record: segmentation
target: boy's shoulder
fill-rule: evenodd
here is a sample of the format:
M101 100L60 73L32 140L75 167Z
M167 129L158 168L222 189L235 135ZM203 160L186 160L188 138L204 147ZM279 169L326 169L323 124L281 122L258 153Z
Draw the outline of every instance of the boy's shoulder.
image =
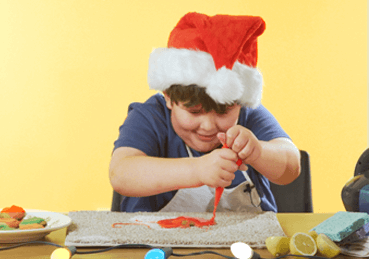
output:
M143 103L139 102L134 102L130 104L128 108L128 112L129 112L136 109L137 110L145 110L149 112L163 112L169 109L166 106L165 99L163 95L159 93L152 96L144 102Z
M239 119L246 122L247 121L254 118L255 117L259 116L264 114L265 107L264 106L260 104L257 108L253 108L242 106L240 110L240 114Z
M126 126L129 122L130 123L142 125L156 125L161 127L166 126L170 123L170 110L167 108L164 96L159 93L152 96L143 103L139 102L134 102L129 105L127 117L125 121Z
M128 114L120 128L120 133L118 139L114 142L115 149L119 147L132 147L140 150L150 156L162 156L161 150L165 150L166 140L168 135L175 135L170 133L171 129L170 124L170 113L167 108L164 97L159 94L151 97L142 103L136 102L130 104Z

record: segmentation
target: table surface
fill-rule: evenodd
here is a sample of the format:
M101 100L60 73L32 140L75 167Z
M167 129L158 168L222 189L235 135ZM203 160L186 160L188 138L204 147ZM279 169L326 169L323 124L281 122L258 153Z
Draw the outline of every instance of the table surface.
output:
M278 213L277 217L286 235L290 237L297 232L307 232L314 227L328 218L334 215L333 213ZM47 258L49 259L51 254L56 248L55 246L36 244L38 245L34 244L8 250L0 251L0 258L39 259ZM84 254L76 254L71 258L76 259L101 259L144 258L145 254L149 251L148 249L132 248L124 248L120 249L114 249L103 253L83 255ZM41 241L53 242L60 245L64 245L66 234L66 228L52 232ZM209 250L214 251L229 256L233 256L230 249L204 249L182 248L174 248L174 253L179 254L186 254ZM207 254L202 255L190 256L185 258L203 259L208 258L224 258L217 255ZM261 258L274 258L266 249L255 249L254 251L260 254ZM78 251L89 251L94 250L94 248L77 248ZM343 255L340 255L334 258L354 258ZM10 244L0 244L0 247L12 246ZM174 256L169 258L175 258Z

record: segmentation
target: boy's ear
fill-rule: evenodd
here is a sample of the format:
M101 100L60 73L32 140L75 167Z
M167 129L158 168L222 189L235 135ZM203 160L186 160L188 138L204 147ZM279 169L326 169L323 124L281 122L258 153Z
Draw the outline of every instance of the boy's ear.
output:
M171 110L173 106L172 107L172 102L170 98L166 92L163 93L165 98L167 108Z

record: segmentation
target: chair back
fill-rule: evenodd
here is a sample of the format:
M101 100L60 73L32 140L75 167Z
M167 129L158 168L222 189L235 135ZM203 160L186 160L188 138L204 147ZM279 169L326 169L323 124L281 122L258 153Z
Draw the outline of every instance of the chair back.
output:
M286 185L278 185L270 182L270 187L273 194L275 198L277 204L278 212L313 212L312 192L311 183L310 160L309 154L305 150L300 150L301 160L301 172L297 179L291 183Z
M112 200L111 211L121 212L120 211L120 205L124 198L125 197L119 194L119 193L114 190L113 191L113 196Z

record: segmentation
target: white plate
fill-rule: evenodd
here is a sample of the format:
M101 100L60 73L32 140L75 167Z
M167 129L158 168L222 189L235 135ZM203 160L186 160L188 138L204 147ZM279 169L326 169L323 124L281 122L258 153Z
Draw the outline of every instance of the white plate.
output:
M41 229L12 230L0 230L0 243L17 243L38 240L44 237L53 231L61 229L69 226L72 222L71 218L65 215L58 213L54 212L42 211L29 210L25 210L26 214L25 219L33 217L39 217L44 219L47 223L46 227Z

